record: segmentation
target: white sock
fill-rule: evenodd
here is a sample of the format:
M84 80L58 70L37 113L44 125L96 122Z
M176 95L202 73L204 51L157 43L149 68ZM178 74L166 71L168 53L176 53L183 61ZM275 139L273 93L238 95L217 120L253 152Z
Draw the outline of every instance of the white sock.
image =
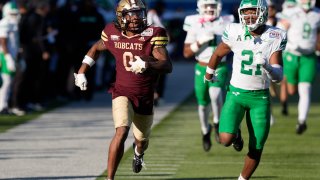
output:
M219 123L220 115L221 110L223 102L222 96L222 92L221 88L217 87L210 87L209 89L209 93L211 101L212 110L213 114L213 121L215 124Z
M135 146L135 154L138 156L142 155L137 151L137 146Z
M310 105L311 88L311 84L309 83L299 83L298 86L299 97L298 110L298 120L300 124L302 124L306 121Z
M239 180L245 180L247 179L243 178L241 174L240 175L238 179Z
M4 109L8 108L8 101L11 89L11 87L12 79L10 75L6 74L0 73L1 77L2 77L3 83L0 89L0 111Z
M199 121L200 119L201 130L203 134L207 134L208 132L208 121L209 111L209 107L207 106L199 105L198 107Z
M275 122L275 119L273 115L271 113L270 116L270 123L271 127Z

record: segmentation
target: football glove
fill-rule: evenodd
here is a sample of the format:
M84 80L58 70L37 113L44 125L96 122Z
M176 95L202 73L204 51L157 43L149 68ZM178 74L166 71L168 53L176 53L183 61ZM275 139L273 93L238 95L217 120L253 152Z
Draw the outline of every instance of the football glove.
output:
M78 74L74 73L75 81L75 85L79 87L80 89L80 90L84 91L87 90L87 80L85 76L85 74Z
M143 73L146 69L146 62L142 60L139 56L134 56L135 60L136 61L130 61L129 64L131 65L130 70L131 71L136 74L141 73Z
M16 70L15 62L12 56L10 55L12 54L7 53L6 55L5 53L5 58L7 67L9 71L13 72L17 71Z

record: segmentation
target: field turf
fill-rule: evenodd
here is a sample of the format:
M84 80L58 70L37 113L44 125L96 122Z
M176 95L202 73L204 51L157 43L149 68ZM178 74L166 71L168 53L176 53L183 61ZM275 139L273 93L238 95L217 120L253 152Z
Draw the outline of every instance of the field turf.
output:
M197 112L197 107L195 99L192 95L191 97L153 129L150 141L149 149L145 152L145 157L146 169L144 169L138 174L133 173L131 166L133 154L132 148L125 153L116 175L117 180L139 179L174 180L213 180L217 179L230 180L236 180L242 169L244 157L248 149L248 134L245 121L242 122L242 131L245 144L244 148L241 152L237 152L231 147L224 147L213 140L213 146L210 152L205 152L202 148L202 140ZM302 135L295 135L295 127L297 120L297 103L292 102L289 106L289 115L285 116L281 115L281 109L278 103L274 103L273 111L276 121L272 127L264 150L261 162L258 168L251 179L255 179L297 180L316 180L320 179L320 107L320 103L312 103L309 116L307 123L308 127L307 131ZM320 97L315 95L314 97Z

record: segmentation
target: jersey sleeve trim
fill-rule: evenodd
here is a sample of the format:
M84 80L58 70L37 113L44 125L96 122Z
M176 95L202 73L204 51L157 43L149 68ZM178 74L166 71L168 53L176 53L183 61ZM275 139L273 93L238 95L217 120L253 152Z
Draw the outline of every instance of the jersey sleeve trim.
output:
M101 39L104 41L108 41L108 37L103 30L101 34Z
M152 45L159 46L164 46L168 44L168 37L153 37L150 42Z
M223 38L227 40L229 40L228 35L228 34L225 30L223 33Z
M281 50L285 50L286 44L287 44L287 40L286 39L282 41L281 41L279 49Z

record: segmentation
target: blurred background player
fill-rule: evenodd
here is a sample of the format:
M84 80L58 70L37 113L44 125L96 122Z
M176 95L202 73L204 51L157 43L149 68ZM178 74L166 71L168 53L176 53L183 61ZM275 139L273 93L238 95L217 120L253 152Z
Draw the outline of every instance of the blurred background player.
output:
M203 76L204 77L207 65L213 52L216 48L218 43L221 41L221 37L224 29L227 24L233 22L234 19L232 15L226 16L220 16L222 5L221 0L198 0L197 5L199 14L187 16L185 19L183 28L187 33L184 46L184 52L183 50L184 57L189 58L195 56L195 58L198 62L195 66L195 80L194 84L196 99L197 97L199 120L200 120L201 130L203 137L203 147L205 151L209 151L211 147L211 133L212 125L208 121L210 113L210 106L213 113L213 125L215 132L216 141L219 142L218 132L220 113L223 103L223 98L222 96L225 86L228 74L227 66L224 59L217 69L219 82L204 82Z
M290 18L291 15L295 13L296 9L297 8L295 8L297 4L296 0L285 0L283 4L282 5L282 11L278 13L277 14L278 19L285 19ZM280 85L280 100L282 107L282 112L281 110L282 115L287 116L289 113L288 108L288 104L287 100L288 98L287 87L287 83L285 77L284 79ZM277 25L281 26L280 23ZM280 27L278 28L283 28L281 27Z
M294 8L297 4L296 0L285 0L282 6L282 11L285 11L289 9Z
M0 48L1 46L0 52L1 76L3 80L2 88L1 86L0 91L0 110L1 114L8 114L9 112L8 105L10 92L12 88L11 87L13 79L14 73L16 71L16 67L15 62L17 58L18 52L18 15L19 13L16 4L12 2L7 2L4 6L2 10L3 13L3 17L0 21Z
M132 163L133 172L138 173L140 172L144 163L143 156L149 144L149 138L153 121L154 95L154 83L160 74L172 72L172 64L166 48L168 41L167 33L162 27L148 26L147 21L146 3L142 0L119 0L116 10L117 21L106 25L101 34L101 39L92 46L83 59L82 64L75 77L75 85L83 91L87 89L88 81L87 83L86 74L99 58L100 52L108 50L114 55L116 62L116 76L114 84L109 90L112 95L112 107L115 130L115 133L109 147L108 160L108 180L113 180L115 176L117 169L124 152L124 147L131 125L133 126L134 144L134 155Z
M243 146L243 142L239 128L245 114L246 116L246 122L249 134L249 149L244 161L244 165L238 180L247 180L252 176L259 164L262 155L263 149L269 133L270 127L270 100L269 89L270 81L279 82L282 80L282 50L284 50L287 41L285 31L265 24L268 17L268 8L265 0L242 0L238 11L240 19L240 23L234 23L227 26L223 34L222 41L212 55L207 67L205 78L208 81L218 81L217 74L217 68L222 58L231 51L234 51L233 62L233 68L232 75L225 102L221 114L219 130L220 142L225 146L233 145L236 150L241 151Z
M287 31L288 37L288 42L284 56L284 73L285 77L284 82L287 86L286 87L289 95L294 95L298 91L299 96L298 111L298 122L296 128L296 134L302 134L307 128L306 122L311 100L311 87L316 75L317 59L315 52L320 49L320 15L319 10L314 9L315 4L315 0L297 0L297 6L293 8L290 16L283 17L279 22L278 26Z

